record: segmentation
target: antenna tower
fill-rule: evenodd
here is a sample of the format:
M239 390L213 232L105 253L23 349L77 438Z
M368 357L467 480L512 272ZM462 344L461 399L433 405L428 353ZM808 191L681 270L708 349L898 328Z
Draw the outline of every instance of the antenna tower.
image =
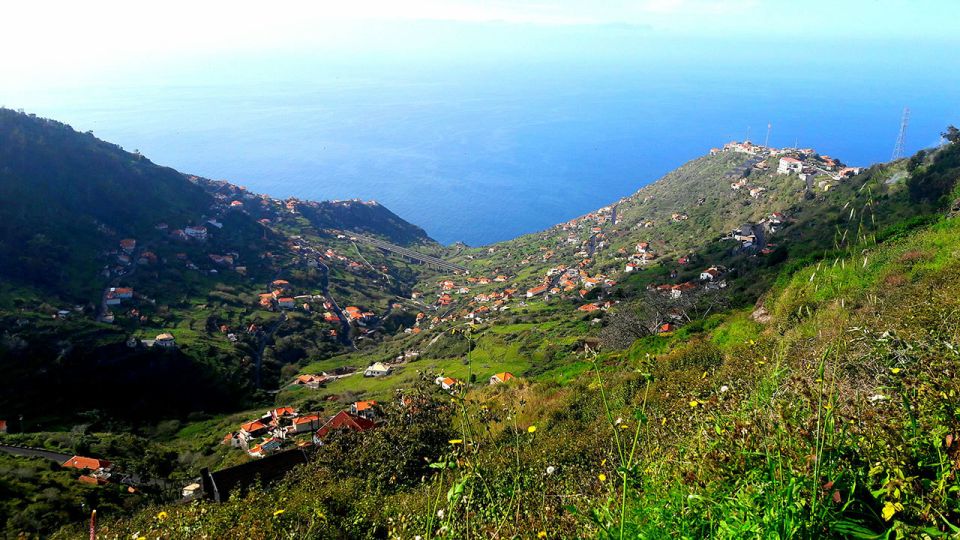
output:
M768 123L767 130L767 132L765 140L764 147L769 147L769 139L772 127L772 123Z
M892 155L892 160L897 160L903 158L905 137L910 115L910 111L908 107L904 107L899 132Z

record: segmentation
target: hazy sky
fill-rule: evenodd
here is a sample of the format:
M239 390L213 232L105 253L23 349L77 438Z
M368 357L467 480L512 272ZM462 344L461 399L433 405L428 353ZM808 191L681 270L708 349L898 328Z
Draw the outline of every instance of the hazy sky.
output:
M404 55L409 58L441 56L474 58L510 54L571 54L594 48L601 52L627 47L636 40L693 38L720 41L753 39L816 43L821 40L896 42L921 40L956 45L960 0L682 0L538 0L518 3L499 0L328 0L266 2L262 0L136 2L112 0L89 2L59 2L33 0L5 5L2 9L4 22L0 38L0 83L26 86L115 74L133 66L173 64L223 55L282 50L312 51L343 59Z

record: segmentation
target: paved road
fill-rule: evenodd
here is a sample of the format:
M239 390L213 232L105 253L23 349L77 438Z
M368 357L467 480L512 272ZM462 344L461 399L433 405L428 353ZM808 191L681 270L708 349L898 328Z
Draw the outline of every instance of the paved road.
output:
M341 329L338 333L338 338L343 345L353 350L357 349L351 338L351 327L348 319L341 309L338 304L329 291L329 266L318 260L322 272L321 287L322 293L326 300L332 305L333 311L339 319L341 324Z
M348 233L348 236L357 240L394 253L416 260L420 261L426 264L436 266L443 270L462 272L468 272L469 269L461 265L453 263L431 256L420 253L410 249L399 246L377 239L353 233Z
M62 464L72 457L72 455L55 452L43 449L13 445L0 445L0 451L15 455L27 457L37 457L47 459Z

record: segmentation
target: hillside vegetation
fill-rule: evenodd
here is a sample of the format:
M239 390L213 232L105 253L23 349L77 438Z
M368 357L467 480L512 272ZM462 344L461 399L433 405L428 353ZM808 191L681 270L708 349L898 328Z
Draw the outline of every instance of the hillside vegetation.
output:
M870 196L871 182L894 175L902 164L869 170L846 201L798 210L794 226L818 230L818 234L789 233L796 243L785 243L807 257L776 268L761 264L743 276L769 282L756 305L731 303L672 332L639 337L627 348L595 352L575 346L585 327L555 325L570 315L561 307L526 314L534 323L487 323L447 332L448 354L462 354L463 376L489 373L489 347L509 335L528 359L532 347L560 346L562 361L537 358L517 381L447 394L431 383L436 372L426 360L402 385L421 407L414 411L388 404L383 427L365 434L345 434L317 450L314 461L272 488L255 489L219 506L207 503L160 507L111 524L108 532L123 535L136 531L178 539L204 534L220 537L414 538L515 537L718 537L868 538L953 537L960 532L960 441L957 370L960 365L960 220L935 213L960 195L954 188L924 202L905 189ZM934 175L958 179L955 144L913 168L905 187Z
M955 141L905 160L858 170L808 149L773 149L731 142L605 208L544 231L492 246L444 248L376 202L280 200L222 181L183 175L57 123L3 110L0 135L21 145L0 167L31 208L50 198L50 208L27 212L17 204L0 207L11 218L0 227L6 247L22 244L24 230L42 229L50 245L20 247L0 283L0 418L13 419L2 443L111 459L116 480L103 485L79 484L56 464L3 455L4 533L82 536L83 508L98 507L103 537L219 538L838 537L880 538L957 535L960 414L956 407L960 299L959 144ZM320 422L375 400L376 430L323 432L323 445L311 444L316 427L271 441L283 449L306 448L311 459L276 483L233 492L227 502L174 503L203 470L259 463L272 431L235 445L238 427L291 408ZM130 186L150 212L116 213L72 204L87 197L109 199L120 186ZM36 278L23 269L70 247L76 237L77 253L60 261L63 279ZM450 273L415 261L442 257L470 269ZM775 172L782 156L803 158L800 171ZM154 346L162 332L175 337L175 347ZM129 291L123 301L106 302L116 288ZM386 375L365 377L365 370L387 366ZM404 247L372 243L361 234ZM32 178L46 179L27 195Z

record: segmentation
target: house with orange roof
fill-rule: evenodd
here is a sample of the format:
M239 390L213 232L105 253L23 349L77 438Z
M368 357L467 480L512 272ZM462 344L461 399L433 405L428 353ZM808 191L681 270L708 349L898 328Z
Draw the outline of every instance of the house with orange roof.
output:
M451 391L455 390L459 386L463 383L457 379L449 377L439 377L434 381L444 390Z
M260 421L258 420L254 420L240 425L240 432L245 435L247 439L264 434L268 431L268 426Z
M376 408L377 406L377 401L373 400L365 400L363 401L357 401L351 404L351 414L372 420L374 420L377 414Z
M293 419L292 424L286 428L288 434L298 434L313 431L317 429L322 425L323 421L319 415L314 414L297 417Z
M711 267L701 272L700 277L701 281L712 281L720 275L720 271L715 267Z
M591 303L590 304L586 304L578 308L578 311L590 313L588 312L594 312L600 310L600 307L595 304Z
M789 157L781 157L778 164L777 174L789 174L793 172L798 173L802 171L803 164L802 161L796 158L787 156Z
M590 289L595 287L601 283L601 280L597 278L584 278L582 281L585 289Z
M541 285L527 290L526 297L529 298L545 293L548 289L548 285Z
M670 292L671 297L675 299L681 297L684 292L688 292L697 288L695 284L688 282L678 284L671 287Z
M137 243L135 239L122 239L119 243L122 250L129 254L135 250Z
M491 376L489 380L489 384L492 385L504 383L515 378L514 374L507 372L501 372L495 374Z
M353 415L346 411L341 411L332 417L322 426L315 433L314 440L316 444L322 444L323 439L333 432L340 431L345 431L364 432L375 428L376 424L371 420L358 416Z
M295 408L288 406L283 407L279 407L274 409L269 413L275 418L293 418L298 414Z
M306 374L302 375L299 375L295 380L293 384L310 387L311 388L317 388L328 380L327 376L310 374Z
M112 467L112 463L107 460L87 457L75 455L66 461L62 463L62 467L81 469L79 470L100 471L104 471L108 470Z

